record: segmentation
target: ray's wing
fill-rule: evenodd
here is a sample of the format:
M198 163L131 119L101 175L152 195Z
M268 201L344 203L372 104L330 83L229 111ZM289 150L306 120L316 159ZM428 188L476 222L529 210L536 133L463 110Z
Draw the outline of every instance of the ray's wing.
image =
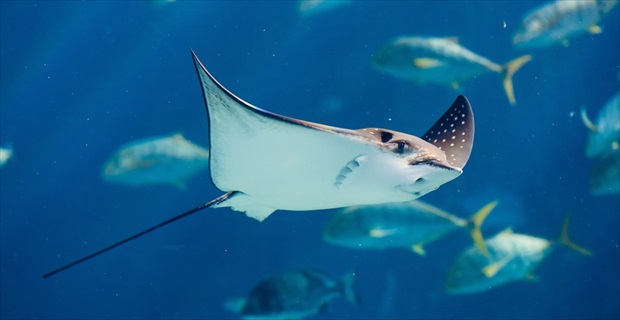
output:
M381 142L372 139L354 130L333 127L283 116L260 109L240 99L217 82L192 52L195 65L200 81L207 109L209 123L210 155L210 168L212 183L222 191L238 191L237 195L219 206L229 206L234 210L244 212L248 215L261 221L277 209L300 210L308 210L328 206L326 197L334 197L331 193L336 183L340 171L352 160L363 154L380 152ZM309 199L324 199L322 203L308 204Z

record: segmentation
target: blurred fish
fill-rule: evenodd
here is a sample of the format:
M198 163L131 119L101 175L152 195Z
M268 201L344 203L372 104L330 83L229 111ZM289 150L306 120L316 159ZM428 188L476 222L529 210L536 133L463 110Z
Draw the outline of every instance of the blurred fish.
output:
M137 140L131 142L119 148L104 165L102 175L103 179L110 182L133 186L140 186L154 184L171 184L181 189L185 188L187 180L196 174L208 168L209 151L187 140L180 134L176 133L168 136L155 137Z
M334 281L317 271L305 270L282 272L265 278L255 285L246 298L234 298L226 301L225 306L229 311L239 314L244 319L303 319L326 311L330 301L337 297L343 296L352 303L358 303L359 299L353 287L356 273L347 274L339 281Z
M3 167L13 155L13 150L12 146L8 146L6 147L0 147L0 167Z
M596 196L605 195L620 194L620 150L617 149L610 153L597 159L591 170L589 180L589 186L591 194Z
M558 44L567 45L569 39L580 34L588 32L594 34L602 33L601 27L599 25L603 19L617 4L618 0L581 0L577 1L569 0L556 0L558 1L548 2L532 10L525 15L521 24L513 39L514 46L518 48L529 49L546 47Z
M494 288L500 285L519 280L532 280L536 278L532 273L543 260L559 245L564 245L584 255L592 255L590 251L577 245L570 240L567 233L568 229L569 217L567 216L564 221L560 238L554 241L523 234L517 234L508 229L485 241L490 255L481 254L477 248L471 247L458 256L448 272L445 281L445 289L452 294L469 294L483 292Z
M329 243L356 249L374 249L405 248L410 249L421 255L425 254L423 246L439 239L459 228L468 230L477 248L483 253L487 252L481 232L480 227L484 220L497 204L497 201L493 201L482 208L468 220L461 219L429 204L417 200L408 202L378 205L349 207L341 210L331 218L324 231L324 239Z
M351 4L353 0L303 0L299 2L298 11L303 15L308 16L330 11L343 6Z
M468 80L489 72L499 73L503 78L503 86L509 101L512 105L516 104L512 80L513 74L532 58L529 54L511 61L503 66L497 64L461 46L455 38L420 37L414 36L401 36L394 39L384 46L374 55L373 62L374 67L380 71L399 78L424 83L428 82L443 85L449 85L456 89L460 88L460 82Z
M581 116L582 120L589 131L588 143L586 149L586 155L589 157L602 157L619 149L620 143L620 93L616 93L605 105L598 114L595 124L588 117L585 108L581 107Z

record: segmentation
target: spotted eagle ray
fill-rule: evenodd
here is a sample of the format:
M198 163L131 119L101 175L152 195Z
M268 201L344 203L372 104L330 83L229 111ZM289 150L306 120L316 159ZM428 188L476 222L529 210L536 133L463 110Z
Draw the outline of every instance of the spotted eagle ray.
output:
M458 96L451 106L421 138L387 129L369 128L355 130L338 128L296 119L265 111L244 101L222 86L207 70L192 51L193 60L200 81L208 115L210 146L210 173L213 184L226 193L219 197L46 274L46 278L76 265L170 223L206 208L229 207L261 222L276 210L304 211L370 204L410 201L436 189L441 185L458 177L470 156L474 137L474 118L470 104L464 96Z

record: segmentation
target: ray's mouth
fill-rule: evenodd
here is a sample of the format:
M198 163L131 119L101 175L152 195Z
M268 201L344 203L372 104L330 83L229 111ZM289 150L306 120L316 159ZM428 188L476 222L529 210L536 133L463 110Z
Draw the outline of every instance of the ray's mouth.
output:
M443 164L433 160L426 160L422 161L409 164L412 166L420 166L424 165L429 166L435 168L452 171L456 171L460 173L462 173L462 169L457 167L455 167L448 165Z

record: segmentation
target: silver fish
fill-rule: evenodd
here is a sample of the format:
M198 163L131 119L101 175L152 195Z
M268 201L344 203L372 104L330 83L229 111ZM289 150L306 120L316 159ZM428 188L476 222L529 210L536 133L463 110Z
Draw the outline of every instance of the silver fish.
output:
M568 40L573 37L588 32L592 34L597 34L603 32L599 25L601 22L617 4L618 0L558 0L556 1L548 2L532 10L525 15L521 24L513 38L513 43L515 47L524 49L541 48L547 47L559 44L568 45Z
M420 255L424 255L425 251L423 246L437 240L458 229L468 230L474 242L480 251L484 253L486 249L480 228L484 220L497 204L497 200L487 204L467 220L458 217L420 200L415 200L410 202L365 206L355 206L342 209L333 216L325 227L324 234L325 241L329 243L355 249L388 249L393 248L410 249Z
M355 273L347 274L339 281L333 281L320 272L311 270L300 270L296 271L286 271L267 277L256 284L247 297L231 299L226 302L226 306L229 311L237 313L244 319L301 319L325 312L330 301L338 297L344 297L352 303L357 303L359 299L354 287Z
M102 171L102 178L109 182L133 186L141 186L155 184L170 184L185 190L187 180L196 174L207 169L209 161L209 151L189 141L180 134L176 133L166 136L150 137L129 142L118 149L106 162Z
M470 294L483 292L513 281L532 279L536 278L532 273L545 258L559 245L564 245L584 255L591 255L590 251L574 243L568 236L568 217L566 217L562 228L560 239L554 241L523 234L513 233L510 228L485 241L489 254L484 256L476 247L471 247L459 255L450 268L445 279L445 289L452 294Z
M500 74L503 78L503 87L511 105L516 104L512 80L514 73L531 60L531 55L526 55L513 60L502 66L461 46L455 38L424 37L416 36L401 36L392 40L382 47L374 56L373 65L377 70L401 79L423 83L430 83L442 85L448 85L456 89L460 88L460 83L490 72Z
M386 129L370 128L355 130L338 128L296 119L276 114L257 108L240 99L217 82L192 52L194 62L200 81L208 113L210 136L210 169L212 181L217 188L227 192L219 197L85 257L44 275L48 277L177 220L206 208L228 207L261 221L277 210L305 211L368 204L411 201L418 198L459 176L471 153L475 130L473 112L467 98L460 96L422 138Z

